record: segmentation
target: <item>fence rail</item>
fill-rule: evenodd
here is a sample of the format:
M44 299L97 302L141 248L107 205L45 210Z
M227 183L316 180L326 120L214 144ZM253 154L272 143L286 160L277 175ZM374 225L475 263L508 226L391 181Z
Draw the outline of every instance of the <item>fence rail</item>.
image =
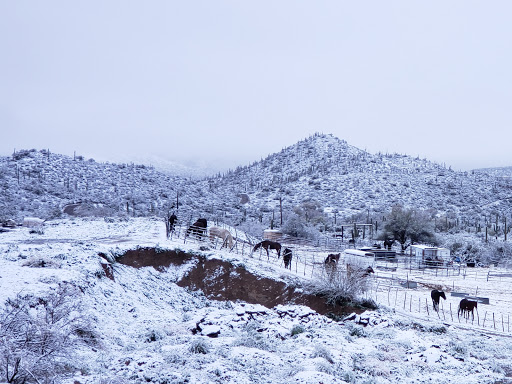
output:
M367 299L372 299L378 304L430 319L436 319L452 325L466 325L510 334L510 314L493 307L486 309L484 304L470 317L459 316L457 307L454 302L445 303L441 299L438 312L434 310L430 297L430 288L441 279L452 279L451 291L470 282L477 284L476 291L462 294L467 296L471 293L477 296L478 290L490 281L499 281L512 288L512 273L496 272L492 269L473 268L462 265L440 266L423 266L410 260L404 255L398 255L395 260L358 257L358 263L371 266L376 273L371 274L369 288L365 294ZM326 253L332 252L334 248L321 246L314 242L292 238L284 238L281 242L283 247L288 247L294 250L290 272L309 279L318 278L329 278L325 268ZM278 258L274 250L268 254L260 248L257 252L252 252L254 244L261 240L241 231L229 227L234 239L233 246L226 251L253 258L258 261L284 270L283 258ZM214 238L212 242L208 236L187 235L187 226L177 226L169 234L169 239L181 239L184 243L195 242L216 249L226 248L221 238ZM354 261L354 256L347 255L340 260L338 273L346 273L346 264ZM343 251L340 246L336 251Z

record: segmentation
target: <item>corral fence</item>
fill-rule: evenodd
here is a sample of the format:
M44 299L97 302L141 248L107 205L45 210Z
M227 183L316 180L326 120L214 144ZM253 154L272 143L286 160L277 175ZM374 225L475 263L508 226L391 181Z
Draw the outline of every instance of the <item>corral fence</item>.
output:
M370 283L364 297L373 300L378 304L428 319L436 319L448 324L463 324L510 334L510 314L495 308L486 309L488 298L478 297L478 289L489 282L497 279L505 285L512 286L512 273L497 272L492 268L472 268L461 264L445 266L426 266L411 260L405 255L398 254L395 259L379 259L372 257L355 257L341 252L348 247L338 243L334 246L311 240L289 237L284 237L278 241L282 244L282 250L286 247L292 249L293 255L290 271L297 275L312 279L333 279L332 271L325 267L326 254L338 251L341 255L340 262L334 273L339 274L347 274L347 264L354 264L362 270L370 265L375 271L367 277ZM226 250L284 270L283 257L278 257L275 251L269 249L269 256L263 248L253 253L253 246L261 240L244 232L217 222L215 226L228 229L232 234L234 242L230 249L221 238L215 237L211 240L208 234L202 236L187 232L189 225L176 225L172 231L168 231L168 238L183 240L184 244L194 242L209 248ZM465 294L461 296L480 301L479 305L472 316L458 315L458 304L441 299L438 312L434 310L430 294L430 288L423 282L428 281L436 282L440 277L452 280L452 296L456 297L455 288L466 280L471 280L478 284L473 295ZM421 275L423 283L414 281Z

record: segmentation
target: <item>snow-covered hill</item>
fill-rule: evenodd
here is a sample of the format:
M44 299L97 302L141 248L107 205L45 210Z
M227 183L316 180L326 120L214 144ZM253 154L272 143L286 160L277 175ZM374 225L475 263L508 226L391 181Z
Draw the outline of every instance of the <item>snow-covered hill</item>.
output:
M455 227L457 231L473 232L492 225L503 228L507 218L512 222L512 180L486 172L457 172L433 162L400 154L371 154L330 135L316 134L250 165L202 179L173 176L146 165L100 163L80 157L71 158L41 150L19 151L14 156L0 158L0 220L14 219L20 222L24 216L37 216L45 219L60 217L70 204L81 204L74 214L85 216L162 216L179 207L181 221L188 222L203 217L255 229L255 234L270 225L272 219L282 209L284 216L290 215L297 206L308 200L316 202L329 218L324 224L325 229L332 229L336 214L338 222L364 221L378 224L394 205L426 210L436 223L444 223L445 230Z
M250 201L246 209L257 217L257 211L272 212L278 205L280 197L288 209L307 199L317 200L330 211L336 210L341 218L370 216L378 221L394 204L428 210L439 217L447 217L460 223L467 222L474 226L478 222L484 223L491 215L508 216L512 215L512 181L481 172L457 172L428 160L397 154L371 154L349 145L344 141L330 135L317 134L249 166L239 168L226 174L208 180L208 187L219 195L231 195L234 201L236 194L245 193Z

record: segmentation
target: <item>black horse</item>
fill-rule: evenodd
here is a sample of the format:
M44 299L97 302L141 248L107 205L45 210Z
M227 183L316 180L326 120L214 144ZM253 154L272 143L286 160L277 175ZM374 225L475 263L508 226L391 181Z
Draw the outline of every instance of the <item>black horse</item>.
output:
M385 239L384 242L384 248L388 250L391 250L391 246L394 244L395 240L393 239Z
M169 227L171 231L173 231L177 220L177 217L174 213L170 215L168 219L169 223Z
M291 270L292 252L289 248L285 248L283 252L283 259L285 267Z
M440 311L439 310L439 305L440 299L441 297L446 300L446 297L444 292L443 291L435 290L435 289L431 291L431 296L433 303L433 307L436 312Z
M259 243L258 243L254 246L253 251L254 252L260 248L261 248L265 249L267 253L267 257L269 258L269 250L274 249L272 250L276 250L278 257L279 258L281 254L281 245L280 243L269 240L264 240Z
M206 236L207 226L207 220L203 218L200 218L193 224L187 229L185 238L191 234L193 234L198 238L202 238Z
M460 301L458 311L458 316L459 318L462 313L463 317L470 319L469 318L469 313L471 313L472 317L473 320L474 318L474 309L477 308L477 301L475 301L469 300L464 298Z
M166 224L166 233L168 239L170 235L170 234L174 232L176 223L177 221L177 216L173 213L167 217Z

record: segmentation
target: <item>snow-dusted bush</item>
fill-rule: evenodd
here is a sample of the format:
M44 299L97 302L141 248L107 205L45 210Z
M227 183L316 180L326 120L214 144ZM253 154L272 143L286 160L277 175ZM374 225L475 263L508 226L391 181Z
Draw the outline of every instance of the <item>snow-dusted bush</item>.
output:
M296 214L290 214L286 219L281 229L283 233L290 236L302 238L306 239L315 240L319 237L319 231L315 228L307 224L301 217Z
M197 338L199 339L194 339L191 344L189 350L194 353L199 354L206 354L210 352L210 347L207 341L203 338Z
M262 325L257 321L249 321L243 328L241 333L237 339L233 343L234 346L242 346L259 349L267 351L275 351L275 340L267 337L266 336L265 332L259 332L260 329L262 329Z
M467 358L468 354L467 346L465 343L452 340L449 342L449 346L448 350L451 355L456 358L460 360Z
M0 315L0 378L11 383L53 383L61 377L70 373L73 368L74 363L73 359L74 351L79 341L89 341L94 334L89 323L81 314L81 303L79 291L72 286L61 284L55 291L43 296L19 295L6 301Z
M366 337L367 335L364 328L363 327L350 322L350 323L347 324L347 328L349 332L349 335L355 337Z
M60 268L60 263L51 259L47 257L32 257L24 262L22 265L34 268Z
M334 363L334 360L332 355L330 351L323 345L319 344L315 344L314 350L312 354L312 358L320 357L324 359L328 362L332 364Z
M312 280L307 282L305 288L310 293L324 297L329 304L337 304L347 302L358 302L361 294L367 291L368 287L368 281L365 268L355 263L351 267L351 271L349 272L333 267L327 267Z
M291 336L294 336L302 333L305 332L305 329L303 325L298 324L293 327L291 331Z

